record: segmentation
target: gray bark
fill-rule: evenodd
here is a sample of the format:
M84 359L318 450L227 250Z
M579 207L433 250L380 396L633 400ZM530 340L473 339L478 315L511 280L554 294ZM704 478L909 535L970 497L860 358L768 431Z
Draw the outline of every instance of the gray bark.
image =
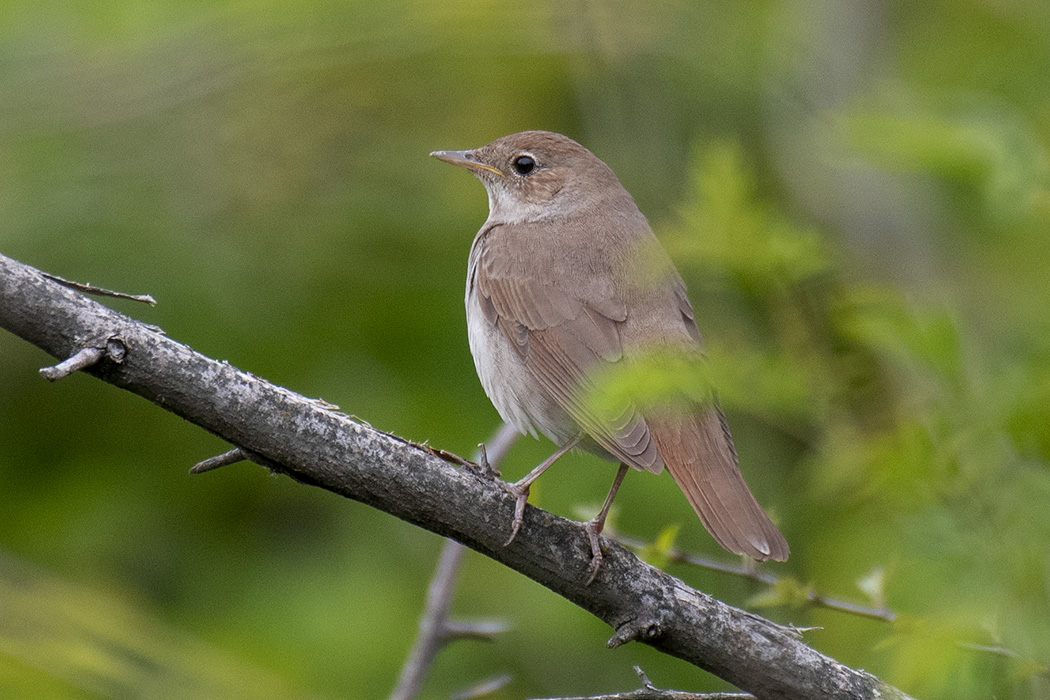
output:
M591 550L581 525L531 506L526 509L524 526L512 544L506 547L515 499L503 491L491 476L447 462L434 450L376 430L326 406L200 353L125 315L112 310L50 279L38 270L0 255L0 326L62 360L89 346L106 352L102 360L82 371L139 395L246 450L272 468L296 479L372 506L438 534L452 538L534 580L605 621L614 629L610 648L635 639L708 671L761 698L822 699L904 698L908 697L865 671L851 669L803 644L792 630L720 602L649 565L614 543L605 541L606 559L595 581L586 587Z

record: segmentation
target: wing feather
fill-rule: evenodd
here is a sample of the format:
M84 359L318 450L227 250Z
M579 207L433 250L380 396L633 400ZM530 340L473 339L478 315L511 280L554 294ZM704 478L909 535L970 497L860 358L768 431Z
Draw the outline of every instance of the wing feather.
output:
M602 415L584 398L593 386L588 374L596 365L618 361L624 356L619 327L627 320L626 302L617 295L612 283L601 283L602 276L527 274L507 256L496 254L487 245L477 249L476 284L480 304L486 318L492 321L543 390L596 442L611 455L635 468L659 472L663 465L643 417L628 403L607 415Z

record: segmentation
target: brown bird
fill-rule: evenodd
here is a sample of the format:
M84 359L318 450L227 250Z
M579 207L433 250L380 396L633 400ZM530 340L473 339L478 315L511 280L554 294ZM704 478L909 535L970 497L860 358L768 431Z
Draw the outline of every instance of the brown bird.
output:
M543 131L528 131L506 136L471 151L435 151L430 155L472 171L487 189L490 213L470 249L466 290L466 308L470 349L484 390L503 419L523 433L543 433L559 448L521 480L504 487L518 497L509 544L520 529L531 483L562 455L577 446L621 465L599 515L585 524L593 554L591 581L600 567L602 555L598 539L614 496L629 467L658 474L666 466L711 535L724 549L760 560L786 560L790 551L785 539L758 504L743 480L729 428L721 411L712 405L695 404L684 410L643 410L630 404L612 416L585 400L596 368L641 357L657 348L694 355L701 351L701 338L683 281L632 198L609 167L587 149L564 135Z

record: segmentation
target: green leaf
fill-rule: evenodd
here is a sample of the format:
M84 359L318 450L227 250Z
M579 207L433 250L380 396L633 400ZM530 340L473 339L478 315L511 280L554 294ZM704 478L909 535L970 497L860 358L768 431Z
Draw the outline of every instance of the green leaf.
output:
M673 524L664 528L652 542L646 544L638 553L640 558L656 567L663 569L670 563L678 534L681 528L681 524Z
M809 605L809 597L812 593L811 587L803 584L792 576L782 576L773 584L748 599L748 606L763 607L785 606L797 608Z

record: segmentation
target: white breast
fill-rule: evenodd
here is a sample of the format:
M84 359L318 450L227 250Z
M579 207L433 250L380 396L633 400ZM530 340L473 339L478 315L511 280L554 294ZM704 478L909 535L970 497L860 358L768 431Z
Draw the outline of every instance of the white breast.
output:
M466 291L466 312L469 343L478 376L487 395L504 421L514 426L519 432L537 435L537 429L558 445L562 445L577 434L578 430L574 422L538 385L535 379L497 328L489 322L481 309L474 281L482 241L475 241L469 262Z

